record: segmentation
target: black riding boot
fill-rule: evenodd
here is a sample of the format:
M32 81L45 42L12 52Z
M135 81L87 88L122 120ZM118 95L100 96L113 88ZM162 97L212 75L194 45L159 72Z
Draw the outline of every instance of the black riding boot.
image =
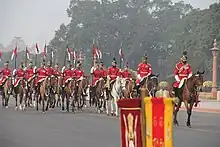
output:
M140 96L140 85L138 85L136 86L137 96Z

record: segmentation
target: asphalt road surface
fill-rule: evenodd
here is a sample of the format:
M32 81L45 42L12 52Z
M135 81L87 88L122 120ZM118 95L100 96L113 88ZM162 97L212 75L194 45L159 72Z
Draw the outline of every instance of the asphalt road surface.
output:
M41 112L36 112L33 108L26 111L15 111L13 106L11 106L7 109L0 107L0 147L120 147L119 119L118 118L86 112L79 112L75 114L71 113L62 112L58 110L51 111L44 114ZM197 113L193 113L192 120L192 129L185 127L185 120L186 114L182 111L178 117L180 125L179 127L174 127L174 147L220 147L220 115L215 114Z

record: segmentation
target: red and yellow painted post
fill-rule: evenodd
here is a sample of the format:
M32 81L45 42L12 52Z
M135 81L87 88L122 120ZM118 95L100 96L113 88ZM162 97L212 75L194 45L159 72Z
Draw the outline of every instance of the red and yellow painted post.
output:
M144 100L145 104L146 126L146 147L172 147L173 145L173 139L172 141L173 135L173 130L172 126L173 126L172 122L173 108L173 100L170 98L156 98L146 97Z
M142 143L141 124L141 99L137 98L135 99L119 99L117 103L120 110L120 115L121 133L121 147L142 147Z

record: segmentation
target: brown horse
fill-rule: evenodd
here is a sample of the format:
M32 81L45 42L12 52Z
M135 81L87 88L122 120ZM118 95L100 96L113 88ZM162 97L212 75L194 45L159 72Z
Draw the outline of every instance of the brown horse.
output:
M133 97L132 92L133 94L133 90L135 86L134 80L128 80L122 79L123 81L123 87L122 94L124 98L132 98Z
M86 91L88 87L89 83L88 77L84 77L80 80L76 81L76 90L75 99L77 102L77 106L79 110L82 110L82 108L86 103L85 97Z
M2 85L1 89L2 95L2 106L8 108L9 97L10 97L12 90L12 77L8 77Z
M64 111L64 102L66 98L66 111L69 112L70 99L72 95L73 91L74 83L75 85L75 81L76 80L73 79L69 80L66 84L65 82L65 87L62 87L61 98L62 96L62 111ZM75 104L73 99L72 104L72 112L74 112Z
M26 87L27 85L26 89L27 87L26 94L25 95L28 102L28 107L33 105L35 107L36 102L35 104L35 98L33 95L35 92L35 77L32 78L26 81ZM34 97L34 101L32 98Z
M17 110L18 106L18 96L19 98L19 109L21 110L25 110L25 108L27 105L27 99L26 99L27 97L25 95L26 91L25 86L26 88L26 82L24 78L22 78L16 86L13 90L14 90L14 94L16 105L15 109Z
M178 105L174 105L174 124L178 126L179 124L177 120L177 114L181 105L183 101L186 108L188 116L186 125L189 127L191 127L191 119L192 109L196 100L197 91L199 90L202 91L203 80L203 76L204 72L202 72L198 71L197 73L192 75L193 76L188 79L182 79L184 80L179 83L183 82L183 83L182 87L177 89L176 87L174 90L177 98L178 96L179 100L177 104Z
M147 77L143 78L143 79L140 83L140 85L142 86L138 87L138 92L139 90L139 88L146 88L147 92L147 96L155 97L156 92L158 87L159 81L159 74L152 74Z
M103 112L103 111L105 107L106 100L105 93L106 92L105 89L106 91L105 85L106 83L104 79L102 78L100 78L96 83L94 87L90 87L91 94L90 95L90 106L91 108L91 103L93 102L97 108L97 112L99 113Z
M62 77L60 76L56 76L58 77L54 78L51 86L52 89L51 94L53 98L54 96L53 100L54 98L54 103L52 107L52 108L56 107L54 106L61 107L61 100L60 95L61 97L62 83Z
M47 88L46 90L48 82L48 77L46 77L42 82L38 83L39 85L39 89L36 90L36 109L38 112L38 105L41 99L42 105L42 110L43 114L45 111L45 107L46 95L45 95Z

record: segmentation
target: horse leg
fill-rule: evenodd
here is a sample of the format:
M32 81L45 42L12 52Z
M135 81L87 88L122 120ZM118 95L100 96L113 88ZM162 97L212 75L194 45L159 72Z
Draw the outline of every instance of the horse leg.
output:
M117 116L118 118L118 115L119 117L118 112L117 99L117 98L114 99L115 111L115 116Z
M174 118L173 119L174 125L179 126L179 124L177 120L177 116L179 109L181 106L182 101L179 101L175 109L175 104L174 107L174 111L173 115L174 113Z
M72 108L72 112L75 113L75 109L74 111L75 107L75 95L73 95L72 100L72 104L71 102Z
M41 94L42 106L42 112L45 113L45 95L43 94Z
M66 111L69 112L69 103L70 95L68 94L66 94Z
M193 99L190 103L190 105L188 108L187 106L187 112L188 116L186 126L187 124L187 127L191 128L191 118L192 110L194 102ZM185 106L187 104L188 107L188 105L188 103L186 103Z
M62 111L64 111L64 106L65 96L65 92L63 90L62 95Z
M17 95L16 93L15 96L15 106L16 104L15 110L19 109L18 108L18 104L17 100L18 102Z

